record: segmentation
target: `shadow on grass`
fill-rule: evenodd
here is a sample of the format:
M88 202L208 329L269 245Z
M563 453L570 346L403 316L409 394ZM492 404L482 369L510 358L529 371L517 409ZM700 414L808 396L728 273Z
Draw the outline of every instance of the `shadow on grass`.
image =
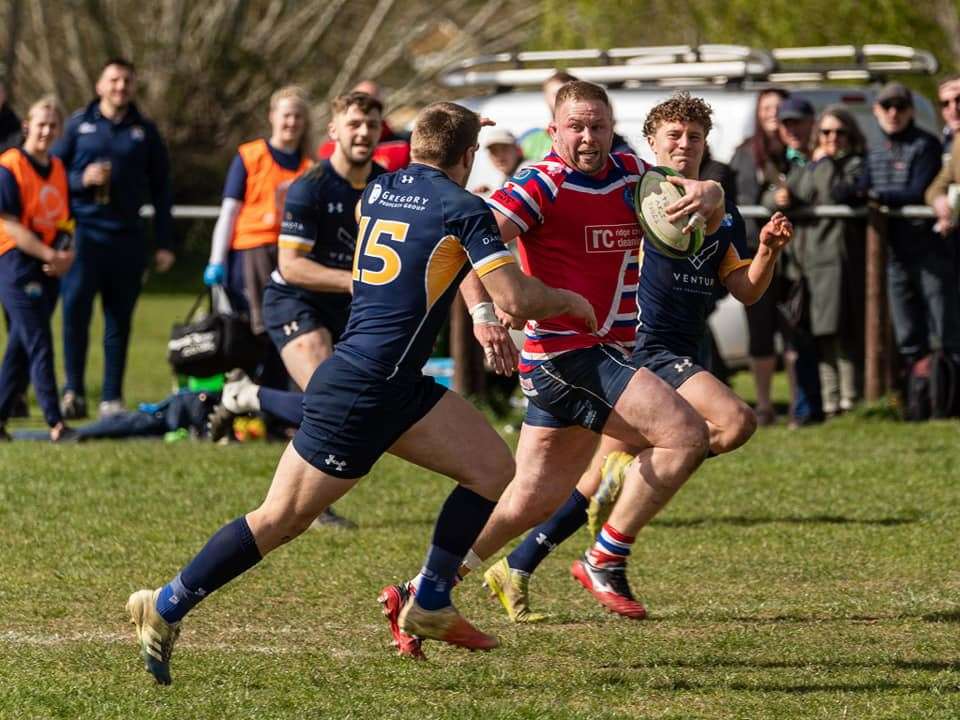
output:
M760 672L772 670L817 671L888 670L896 671L960 672L960 660L904 661L900 660L858 661L835 660L815 661L789 661L739 660L719 658L704 658L700 660L668 660L600 668L604 683L630 684L631 678L622 673L626 670L648 670L665 669L711 671L719 668ZM724 682L698 681L687 678L655 679L645 682L644 686L653 689L684 691L782 692L802 695L825 692L869 693L902 690L917 692L927 692L935 690L939 693L952 694L960 693L960 685L945 685L941 682L931 683L903 681L890 677L884 679L840 682L802 682L799 678L794 682L761 682L753 683L740 681Z
M865 518L850 517L839 515L818 514L807 516L732 516L662 519L653 520L650 525L671 528L693 528L707 526L728 525L738 527L748 527L772 524L787 524L812 525L816 524L835 525L899 526L919 522L920 514L895 517Z
M681 659L633 663L621 666L605 665L600 670L637 670L663 668L706 670L717 668L752 670L796 669L801 670L863 669L887 668L897 670L940 672L960 672L960 659L944 660L907 660L885 659L873 661L859 660L792 660L745 660L709 657L696 660L685 660Z
M947 622L960 623L960 610L953 610L951 611L943 611L925 614L920 617L925 621L930 622Z

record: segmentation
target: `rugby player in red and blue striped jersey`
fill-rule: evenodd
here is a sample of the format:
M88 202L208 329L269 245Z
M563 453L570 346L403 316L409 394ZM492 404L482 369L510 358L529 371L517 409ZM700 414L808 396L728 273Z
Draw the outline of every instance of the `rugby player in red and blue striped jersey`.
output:
M511 539L549 517L566 499L585 510L587 499L572 491L590 459L600 432L642 449L629 471L642 488L636 503L645 521L653 517L706 457L709 440L706 424L696 411L650 370L634 368L628 355L634 339L638 254L642 234L632 205L633 190L647 166L632 154L610 153L613 134L611 105L604 89L590 83L575 80L560 88L550 129L554 152L494 194L490 201L505 241L519 236L524 270L552 286L574 289L589 299L598 318L598 330L593 333L575 319L561 316L528 323L521 362L521 386L529 401L516 455L517 472L473 549L464 571L476 566ZM699 212L709 233L717 230L724 215L723 193L718 184L677 177L670 180L684 187L685 195L668 209L671 222Z

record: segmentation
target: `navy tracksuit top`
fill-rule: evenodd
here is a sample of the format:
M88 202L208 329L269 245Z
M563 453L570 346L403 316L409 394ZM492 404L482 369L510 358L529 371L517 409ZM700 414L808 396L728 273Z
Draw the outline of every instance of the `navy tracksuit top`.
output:
M168 153L155 125L141 114L131 102L123 119L116 123L104 117L100 111L98 99L71 116L66 125L64 133L52 151L63 160L68 173L72 212L85 236L97 242L108 244L129 241L130 234L139 237L142 224L139 214L140 206L152 202L155 212L156 247L172 249L172 191ZM88 164L105 160L111 161L110 201L107 205L95 202L96 187L84 187L82 180L83 171Z

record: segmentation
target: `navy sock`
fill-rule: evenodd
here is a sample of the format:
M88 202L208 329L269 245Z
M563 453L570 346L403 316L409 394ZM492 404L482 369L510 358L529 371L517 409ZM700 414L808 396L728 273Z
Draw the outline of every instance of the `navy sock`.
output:
M477 538L493 511L497 501L489 500L462 486L457 486L446 500L437 519L432 542L421 572L421 579L417 592L417 603L425 609L432 610L451 605L450 593L460 563Z
M245 517L241 516L227 524L215 533L201 550L181 571L173 580L162 588L157 601L157 611L169 623L178 622L197 604L208 595L255 565L262 559Z
M590 502L575 488L567 501L546 521L532 530L516 548L506 557L509 568L531 574L553 549L573 534L588 521L586 511Z
M303 399L303 393L287 391L283 391L265 387L260 387L258 394L261 410L295 427L299 427L302 421L303 413L302 407Z

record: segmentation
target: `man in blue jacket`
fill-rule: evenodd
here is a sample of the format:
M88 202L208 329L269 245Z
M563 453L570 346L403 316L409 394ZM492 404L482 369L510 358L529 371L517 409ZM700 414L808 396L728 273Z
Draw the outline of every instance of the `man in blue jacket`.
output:
M893 217L888 222L887 281L896 345L908 368L935 349L941 349L950 354L960 354L960 307L957 298L953 244L945 241L933 231L931 220ZM915 126L913 98L908 88L897 82L890 82L879 91L872 111L884 135L884 141L868 151L866 181L870 200L894 208L924 204L924 191L939 172L941 165L941 144L937 137Z
M122 386L133 312L147 264L147 242L139 211L141 206L151 200L155 210L156 270L165 272L173 265L170 168L167 151L155 125L141 115L133 101L136 85L135 66L121 57L106 61L96 86L98 99L74 113L54 151L64 162L68 172L72 212L77 221L75 263L62 283L64 350L66 378L62 407L66 418L86 417L86 405L84 380L92 307L95 294L100 293L104 316L104 374L99 415L103 416L123 411Z

